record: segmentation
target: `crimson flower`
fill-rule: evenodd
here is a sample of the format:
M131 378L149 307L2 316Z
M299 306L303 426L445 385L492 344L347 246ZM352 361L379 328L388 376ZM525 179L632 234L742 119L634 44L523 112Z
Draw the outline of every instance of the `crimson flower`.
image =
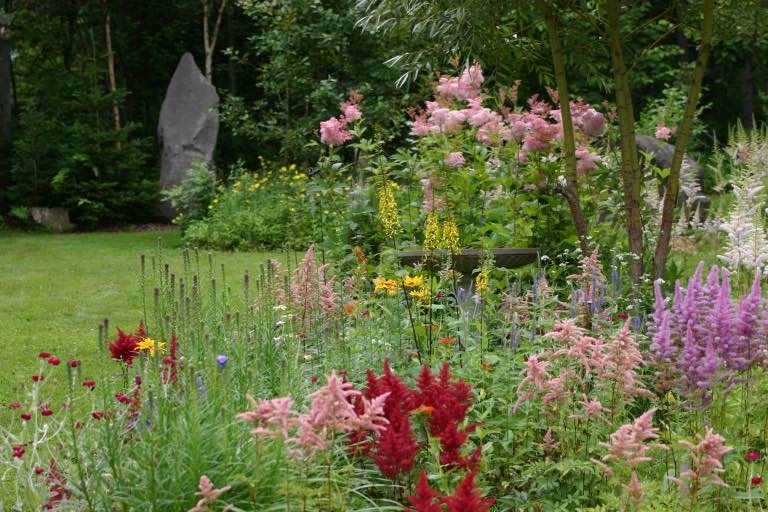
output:
M445 294L441 292L438 292L435 297L438 299L442 299L445 298Z
M43 467L37 466L34 469L34 473L38 475L42 474L44 471Z
M53 412L50 408L46 407L43 407L41 410L41 415L45 417L51 416L53 413Z
M51 357L52 355L51 353L47 352L40 352L38 356L39 358L43 359L47 359Z
M82 386L86 387L91 390L95 388L96 382L92 380L87 380L82 383Z
M617 314L617 317L623 320L627 318L628 317L627 313L623 312Z
M70 360L68 364L69 364L70 368L76 368L82 363L78 360Z
M98 420L102 419L104 417L104 413L103 412L99 412L95 411L91 413L92 418Z
M746 454L745 455L745 459L749 461L754 461L759 459L760 457L760 453L754 452L750 452Z
M108 347L111 353L112 358L120 361L128 365L132 364L133 358L139 356L139 350L137 346L140 340L137 336L127 334L118 328L118 336L113 342L109 343ZM143 329L142 324L139 329Z
M75 429L82 429L84 425L80 422L79 421L75 423Z
M20 458L24 455L25 451L22 445L17 445L12 448L13 456L15 458Z
M435 498L439 498L439 494L429 486L425 471L421 468L419 479L415 489L415 494L406 498L414 508L404 507L406 512L442 512L442 505L435 502Z
M44 376L42 375L37 374L32 376L32 381L35 382L39 382L43 380L44 380Z
M763 478L760 476L755 476L751 478L751 484L755 486L756 486L760 485L763 481Z
M319 379L317 375L313 375L311 378L311 383L313 384L317 383Z
M131 403L131 399L129 397L122 393L117 393L115 396L118 401L124 404L129 404Z
M475 488L474 478L476 474L476 470L472 470L457 487L455 492L455 496L441 498L441 502L448 506L448 512L487 512L494 503L494 498L483 499L481 493Z
M58 366L61 362L61 360L55 357L52 357L48 359L49 364L50 364L54 366Z
M17 402L15 402L10 404L10 408L13 410L19 409L21 406L21 404Z
M21 415L21 419L25 421L29 421L31 418L32 417L30 413L22 413Z

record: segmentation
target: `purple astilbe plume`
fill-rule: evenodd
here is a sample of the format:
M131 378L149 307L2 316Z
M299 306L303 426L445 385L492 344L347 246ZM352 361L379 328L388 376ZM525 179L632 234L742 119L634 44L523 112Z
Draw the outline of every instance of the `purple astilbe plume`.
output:
M740 357L740 363L737 369L741 371L745 371L753 366L763 354L765 347L760 335L762 320L761 319L764 315L764 305L761 295L761 288L760 283L761 275L758 270L755 275L750 294L740 300L736 322L737 350Z
M681 473L680 478L667 477L680 485L688 485L691 495L695 495L699 490L708 485L727 487L729 486L718 476L725 471L722 464L722 457L734 449L725 444L725 439L710 428L707 428L705 436L699 436L699 441L696 445L684 439L679 442L690 450L691 460L691 468Z
M740 352L740 344L735 332L736 320L734 310L735 310L731 295L731 289L728 269L722 268L722 280L718 295L714 301L714 308L711 323L711 332L714 339L714 346L723 361L728 372L738 371L744 364L743 356Z
M708 338L704 347L699 345L693 334L693 329L690 325L687 330L679 360L680 380L678 384L682 395L688 398L700 398L703 405L707 405L711 398L710 393L719 365L719 360L713 346L712 339Z
M663 321L663 317L665 316L668 300L663 296L661 287L662 283L661 279L657 279L654 283L654 311L651 316L651 320L648 329L648 335L650 338L654 338Z
M655 328L650 347L650 358L656 369L655 373L656 381L655 388L661 392L669 391L674 385L677 378L677 373L676 364L678 349L673 343L671 337L670 325L671 311L662 311L660 324Z
M610 382L617 393L626 396L647 396L652 395L639 380L636 369L644 364L643 358L638 348L635 339L629 334L629 320L610 343L606 344L607 352L603 366L600 372L600 378Z

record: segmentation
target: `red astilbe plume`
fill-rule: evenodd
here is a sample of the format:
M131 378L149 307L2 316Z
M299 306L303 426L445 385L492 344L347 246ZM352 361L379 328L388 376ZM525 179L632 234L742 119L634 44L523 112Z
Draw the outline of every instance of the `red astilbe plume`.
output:
M476 474L476 469L469 473L457 487L453 497L444 497L439 500L448 507L448 512L487 512L494 503L495 499L491 498L483 499L483 495L476 487L474 481Z
M163 379L166 384L170 382L177 382L178 370L178 344L176 335L173 332L169 346L169 351L168 356L163 361L166 367L163 371Z
M468 438L468 434L474 430L479 424L472 424L462 431L458 430L456 422L451 422L439 435L441 452L439 458L441 465L450 467L473 468L478 464L481 454L481 450L479 446L466 458L459 453L461 449Z
M369 444L365 449L377 463L382 473L392 479L396 479L399 474L409 472L420 447L415 438L409 419L409 412L418 406L418 396L416 392L404 383L392 372L389 362L384 360L384 374L378 379L371 370L367 370L367 383L366 388L363 392L364 397L371 400L388 393L384 406L384 415L389 423L384 431Z
M134 358L140 354L137 346L140 340L137 336L127 334L119 328L117 328L118 334L117 338L108 345L112 358L120 361L128 365L132 364ZM143 331L143 322L140 326L141 331Z
M408 473L412 468L414 460L420 449L414 435L407 415L396 408L393 412L386 429L375 440L372 455L382 473L386 476L394 480L402 473Z
M424 365L417 382L420 392L419 396L421 404L435 408L430 418L430 434L438 438L451 422L459 424L465 420L467 412L471 406L473 397L470 385L460 380L452 381L447 361L441 368L438 379L434 378L429 367Z
M439 498L439 494L429 486L425 471L421 469L419 479L415 489L415 494L407 497L408 502L415 508L404 507L405 512L442 512L442 504L435 502L435 498Z

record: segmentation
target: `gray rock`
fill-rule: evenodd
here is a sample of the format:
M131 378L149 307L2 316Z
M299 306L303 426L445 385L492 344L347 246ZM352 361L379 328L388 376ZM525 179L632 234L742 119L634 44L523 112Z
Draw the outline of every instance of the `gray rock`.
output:
M703 178L703 169L700 168L695 160L685 155L682 162L680 177L680 191L678 201L678 206L685 206L687 211L692 214L698 211L702 221L710 202L708 198L701 192L701 185ZM662 169L667 169L671 168L674 151L674 146L650 136L642 135L636 135L636 142L639 153L650 153L652 163Z
M68 210L64 208L56 208L34 207L31 210L31 215L34 221L48 228L53 231L58 233L71 231L75 226L71 223Z
M217 108L219 97L214 87L210 84L197 66L191 54L186 52L181 58L169 85L162 105L158 127L158 136L162 147L160 185L164 189L175 187L186 180L188 171L194 161L210 163L213 157L217 138L219 122ZM163 200L160 205L160 212L167 219L172 219L177 213L167 200Z

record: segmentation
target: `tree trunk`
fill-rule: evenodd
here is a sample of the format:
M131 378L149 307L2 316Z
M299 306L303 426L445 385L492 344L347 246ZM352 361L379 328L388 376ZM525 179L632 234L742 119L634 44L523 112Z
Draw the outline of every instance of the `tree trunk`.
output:
M750 57L746 54L743 66L739 73L739 78L741 98L741 118L743 126L747 129L753 128L754 110L754 88L753 75Z
M623 56L619 19L620 0L607 0L607 25L610 52L614 77L618 115L622 161L621 169L630 255L630 273L635 284L639 283L643 273L643 237L641 213L641 183L642 179L636 147L634 117L629 78Z
M558 33L558 24L551 7L546 0L537 0L537 6L543 13L547 27L549 38L561 112L561 116L563 128L563 148L565 160L565 173L566 187L562 192L568 203L579 240L582 253L586 258L591 251L588 236L588 224L580 203L578 191L577 161L575 151L575 138L570 107L570 100L563 48Z
M222 20L225 8L227 4L227 0L221 0L212 35L209 30L210 10L208 0L202 0L203 6L203 28L206 78L212 85L212 65L213 53L215 49L218 35L220 30Z
M654 256L653 269L654 280L660 278L664 275L671 237L671 232L680 184L679 179L685 151L692 128L706 66L711 52L711 45L713 29L714 7L714 0L704 0L703 11L702 38L693 74L683 118L678 129L674 153L667 183L667 188L664 200L660 232Z
M108 0L103 0L102 4L104 12L104 17L106 45L106 52L108 72L109 88L110 92L114 95L117 91L114 61L114 56L112 44L109 7ZM119 132L121 128L120 113L117 101L114 97L112 103L112 108L115 132ZM118 150L122 147L119 139L115 144Z

